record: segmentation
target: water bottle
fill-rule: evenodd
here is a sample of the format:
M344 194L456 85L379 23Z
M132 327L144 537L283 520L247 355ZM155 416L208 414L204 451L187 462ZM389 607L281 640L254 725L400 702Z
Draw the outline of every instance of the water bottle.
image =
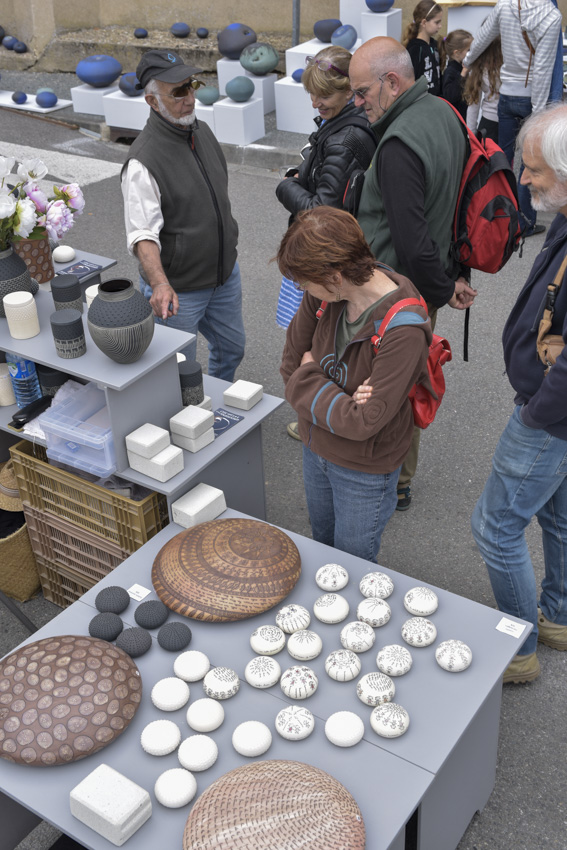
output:
M42 393L38 377L36 370L35 363L17 354L6 352L6 360L8 367L16 401L18 408L22 408L42 397Z

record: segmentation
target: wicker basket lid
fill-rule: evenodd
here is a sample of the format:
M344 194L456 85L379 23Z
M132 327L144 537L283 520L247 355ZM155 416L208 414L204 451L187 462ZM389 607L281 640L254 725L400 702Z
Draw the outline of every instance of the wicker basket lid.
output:
M226 622L247 619L273 607L288 595L295 585L300 575L301 563L297 547L287 535L278 529L260 521L234 518L203 523L180 533L163 546L153 562L152 579L157 595L173 611L193 619L216 622Z
M308 764L292 761L267 760L240 767L226 774L215 782L198 798L187 821L183 839L183 850L211 850L215 848L237 847L241 850L264 850L271 847L280 850L295 850L306 847L312 850L363 850L365 846L365 830L361 813L354 799L342 784L325 772Z

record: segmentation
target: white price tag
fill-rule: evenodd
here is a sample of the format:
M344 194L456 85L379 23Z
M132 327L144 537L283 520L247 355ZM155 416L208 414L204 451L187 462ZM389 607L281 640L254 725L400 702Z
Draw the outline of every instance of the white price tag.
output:
M139 601L145 598L149 594L151 593L151 590L144 587L138 584L135 584L129 588L127 592L132 599Z
M496 626L496 629L517 639L521 637L527 626L516 622L504 617L503 617Z

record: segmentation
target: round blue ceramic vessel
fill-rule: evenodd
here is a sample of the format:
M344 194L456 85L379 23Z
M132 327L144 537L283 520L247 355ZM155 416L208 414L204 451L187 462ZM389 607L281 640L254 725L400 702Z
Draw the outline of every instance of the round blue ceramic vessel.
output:
M316 22L314 26L314 36L324 43L330 43L333 32L342 25L341 21L337 19L323 19Z
M353 47L357 39L357 31L352 25L343 25L334 31L331 37L331 44L342 47L349 50Z
M203 39L208 37L209 33L208 29L204 27L201 27L196 30L196 34L199 38Z
M57 102L57 97L54 92L45 91L41 91L36 96L36 104L42 108L50 108L54 106Z
M214 86L205 86L195 91L195 96L198 101L204 105L213 105L220 97L219 89Z
M242 51L245 47L257 41L256 33L247 25L239 23L232 23L217 35L219 52L226 58L235 60L239 58Z
M27 52L27 46L24 42L18 41L17 41L14 46L13 48L15 53L23 53Z
M24 104L27 100L27 94L22 91L14 91L11 97L14 103L19 104Z
M300 68L294 71L291 76L294 81L300 83L303 75L304 69Z
M277 50L269 43L256 42L244 48L240 55L240 63L245 70L257 76L263 76L274 70L278 64L279 60L279 55Z
M254 92L254 84L249 77L242 76L238 76L230 80L226 85L226 95L236 102L244 102L248 101Z
M147 38L148 34L148 31L144 28L136 28L134 31L134 36L135 38L140 39Z
M382 13L387 11L393 6L394 0L366 0L366 4L371 11L377 13Z
M106 87L112 84L122 72L122 66L118 60L113 57L102 54L98 54L86 58L80 61L76 68L76 73L81 81L96 88L101 88Z
M135 72L127 72L121 76L118 85L120 90L127 96L132 97L140 96L144 93L136 87L138 81Z
M190 29L189 25L183 22L177 22L172 25L170 30L173 35L177 38L184 38L188 37L190 33Z
M5 48L12 51L14 47L18 40L13 36L7 35L2 40L2 44Z

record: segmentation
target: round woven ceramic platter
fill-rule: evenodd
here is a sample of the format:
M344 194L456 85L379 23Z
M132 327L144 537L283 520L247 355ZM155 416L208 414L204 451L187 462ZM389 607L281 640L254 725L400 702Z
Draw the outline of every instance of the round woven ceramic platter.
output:
M297 548L290 538L280 530L260 521L245 519L226 519L207 522L185 530L166 543L155 558L152 570L152 581L158 597L173 611L193 619L214 622L230 622L249 618L267 610L279 603L291 592L300 575L301 563Z
M270 847L279 850L295 850L299 847L307 847L311 850L365 850L365 829L360 810L350 793L333 777L321 770L307 764L291 761L264 760L232 770L213 783L196 801L187 821L183 839L183 850L210 850L218 848L238 848L242 850L265 850Z
M138 709L142 692L142 681L137 666L125 652L100 639L80 636L60 636L42 639L23 647L0 662L0 756L10 761L37 766L48 766L73 762L92 754L114 741L129 724Z

